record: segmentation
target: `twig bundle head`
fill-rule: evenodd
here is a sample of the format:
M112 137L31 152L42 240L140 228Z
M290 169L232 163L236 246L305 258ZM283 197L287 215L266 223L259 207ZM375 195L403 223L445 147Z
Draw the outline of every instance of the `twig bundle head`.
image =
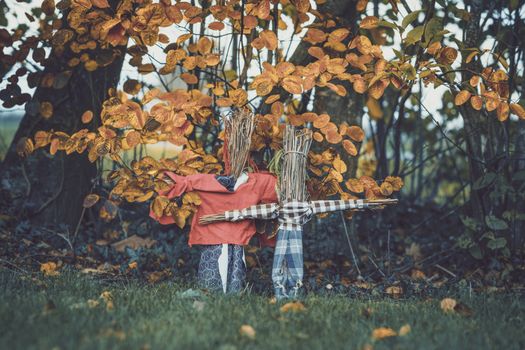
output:
M308 194L306 189L307 169L307 157L312 141L312 131L308 129L303 129L299 130L291 125L287 125L283 137L283 150L281 171L279 181L279 201L282 203L292 201L308 201Z
M250 110L244 109L239 109L234 111L229 115L223 118L225 126L225 142L227 142L227 150L230 161L230 170L228 175L233 175L236 179L241 175L246 165L249 155L252 135L255 128L255 115Z

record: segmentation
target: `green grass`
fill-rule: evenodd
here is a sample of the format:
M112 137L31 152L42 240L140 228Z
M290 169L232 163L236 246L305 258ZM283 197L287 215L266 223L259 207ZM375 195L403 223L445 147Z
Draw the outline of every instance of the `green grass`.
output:
M205 305L200 312L194 305L194 299L180 294L187 288L174 283L167 282L156 285L141 285L135 282L105 282L72 272L63 272L60 276L35 279L5 271L0 271L0 349L272 349L360 349L368 343L376 349L523 349L525 345L525 305L519 295L497 295L453 296L473 309L472 317L444 314L439 307L439 300L357 300L342 296L309 296L303 300L307 311L283 314L279 310L280 304L269 304L269 297L247 294L240 296L205 296L198 298ZM397 330L405 324L411 325L411 332L405 336L373 341L370 336L373 329L384 326ZM105 290L112 292L115 308L108 312L103 303L93 308L87 306L87 299L96 299ZM245 324L252 326L256 332L254 340L241 336L238 329ZM362 311L367 308L371 309L370 316Z

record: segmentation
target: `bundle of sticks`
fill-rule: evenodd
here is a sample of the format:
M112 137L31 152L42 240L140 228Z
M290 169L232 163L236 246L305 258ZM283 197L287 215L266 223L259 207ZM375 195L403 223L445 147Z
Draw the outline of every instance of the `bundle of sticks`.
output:
M279 182L279 201L282 203L293 201L306 201L308 197L305 184L307 179L307 158L312 140L312 131L308 129L298 130L291 125L287 125L283 138L283 148L284 152L282 156L282 164Z
M225 139L227 147L227 153L225 161L227 170L229 170L229 175L233 175L236 179L242 174L249 156L249 150L251 146L251 137L255 128L255 115L250 111L246 109L238 109L223 118L225 126L225 135L229 135L229 138Z

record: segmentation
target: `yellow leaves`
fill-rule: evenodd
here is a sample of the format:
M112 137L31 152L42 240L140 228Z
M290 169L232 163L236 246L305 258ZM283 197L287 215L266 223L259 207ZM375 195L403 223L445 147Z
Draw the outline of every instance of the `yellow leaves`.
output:
M328 41L339 42L343 41L350 33L350 32L348 29L344 28L339 28L329 33L328 37Z
M163 216L165 210L170 203L169 199L167 197L161 196L157 196L152 202L151 207L151 209L157 218Z
M41 264L40 269L40 271L46 276L57 276L59 273L57 269L58 269L58 265L54 262L48 262Z
M393 190L393 188L391 184L387 182L383 182L380 187L380 191L383 196L389 196L392 194Z
M256 335L256 331L255 330L252 326L248 325L244 324L246 325L242 325L239 330L240 335L249 339L254 340Z
M359 27L363 29L372 29L377 27L379 22L379 20L377 17L373 16L368 16L364 18L363 19L360 24Z
M189 192L185 194L183 198L183 203L186 204L200 205L202 202L200 197L198 194L198 192Z
M355 39L356 48L362 55L369 54L373 51L372 44L369 38L365 36L361 35Z
M353 156L357 156L358 152L358 151L355 145L349 140L343 140L342 145L345 150L349 155Z
M340 155L337 155L332 164L333 168L340 174L342 174L346 172L347 171L347 167L345 163L343 162L339 156Z
M464 317L468 317L472 316L473 312L469 307L464 304L461 303L452 298L443 298L440 303L440 307L444 313L449 313L447 314L456 313Z
M391 337L397 336L397 332L392 329L393 328L384 327L380 327L375 329L372 331L372 339L376 340L380 340Z
M53 105L49 102L45 101L40 104L39 110L40 114L43 118L48 119L53 115Z
M446 313L454 312L453 311L457 304L457 302L455 299L449 298L445 298L441 300L440 305L441 309Z
M354 193L360 193L364 192L364 187L362 183L357 179L353 178L346 180L345 184L348 190L349 190Z
M405 324L400 328L398 333L400 337L401 336L405 336L409 333L411 332L411 326L409 324Z
M461 90L456 96L454 102L456 106L460 106L467 102L471 96L471 94L470 92L466 90Z
M383 116L383 110L378 100L371 98L370 97L367 101L366 105L368 109L368 113L372 119L377 120L382 118Z
M112 311L114 308L113 296L112 296L111 292L107 291L103 291L100 296L99 299L102 299L106 306L106 310L108 311Z
M208 38L204 36L202 36L198 41L197 45L198 51L200 54L204 55L210 53L213 47L213 42Z
M295 312L302 312L306 310L306 308L303 303L302 303L299 301L295 301L293 302L289 302L280 307L280 312L284 313Z
M516 103L511 103L510 106L510 110L513 114L517 115L520 119L525 119L525 109L520 105Z
M385 291L386 293L394 297L398 297L403 294L403 289L399 286L390 286L385 289Z
M389 183L392 187L393 191L400 191L404 184L403 180L399 177L395 176L387 176L384 181L385 182Z

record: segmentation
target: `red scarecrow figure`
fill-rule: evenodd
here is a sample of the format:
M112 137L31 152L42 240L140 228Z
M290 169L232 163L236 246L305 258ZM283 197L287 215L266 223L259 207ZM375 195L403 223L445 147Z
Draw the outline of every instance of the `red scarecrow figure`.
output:
M225 175L205 174L199 174L187 176L181 176L168 171L163 173L164 179L170 186L159 194L171 199L177 198L185 192L194 191L199 194L201 202L192 220L189 238L189 245L201 245L201 254L198 272L198 280L201 287L212 290L221 290L225 292L240 292L244 287L246 270L245 270L244 247L256 233L255 221L221 222L210 225L204 225L197 221L199 217L219 212L226 211L262 203L277 202L276 186L277 178L269 173L245 173L246 164L248 160L252 134L255 126L254 115L246 111L238 111L225 119L225 144L223 157L225 161ZM149 215L163 224L169 224L174 223L174 218L170 216L157 217L152 210Z

